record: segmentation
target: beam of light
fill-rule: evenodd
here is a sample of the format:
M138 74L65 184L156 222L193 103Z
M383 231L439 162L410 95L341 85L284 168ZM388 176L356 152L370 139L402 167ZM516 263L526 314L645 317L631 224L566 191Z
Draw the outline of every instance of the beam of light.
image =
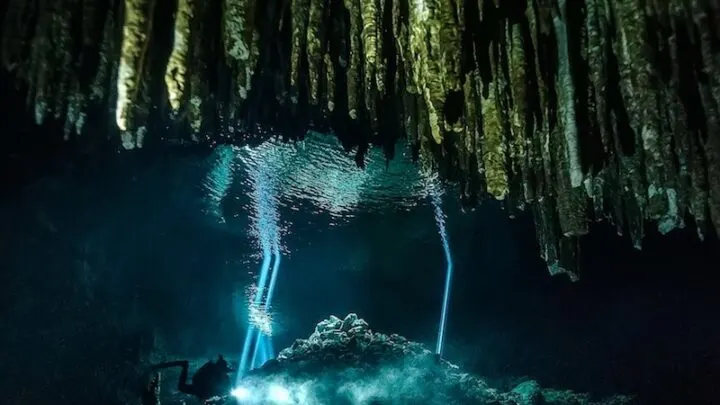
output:
M252 368L258 367L274 356L272 349L271 336L272 330L265 331L258 329L256 333L256 343L254 349L253 357L251 363ZM270 310L279 271L281 260L279 241L277 237L273 244L274 245L273 252L274 259L271 276L265 301L262 306L266 312Z
M434 208L435 218L443 249L446 261L446 274L443 295L443 300L436 347L436 354L441 355L443 350L445 338L449 304L453 272L453 262L451 253L450 244L446 228L445 216L443 212L442 203L442 188L436 181L430 182L430 195L432 204Z
M274 356L269 350L272 345L271 340L271 336L266 335L259 332L257 334L256 343L252 360L251 364L252 364L251 368L260 368L263 364Z
M261 357L257 357L259 352L263 357L266 352L266 336L259 331L255 331L255 343L252 358L250 363L251 365L251 369L257 368L263 364L265 360Z
M254 332L257 328L253 324L252 320L250 320L243 345L239 368L238 376L239 376L248 370L248 365ZM258 283L258 286L253 299L257 300L261 299L261 292L267 281L268 270L270 269L271 256L268 251L263 256L263 260L260 271L260 275Z
M208 209L211 214L218 218L219 222L225 222L221 207L222 201L226 196L234 180L234 163L236 155L232 147L226 146L216 148L216 155L212 168L206 177L203 185L207 193L208 205Z
M266 304L268 307L271 303L274 293L277 280L278 271L280 266L281 261L281 257L279 245L279 241L275 241L273 252L274 258L273 272L271 277L266 300Z
M249 300L249 320L239 367L238 380L248 369L258 367L274 355L270 341L272 333L272 322L269 311L271 299L275 289L280 263L280 236L275 185L268 166L260 165L249 172L253 184L252 199L255 210L253 228L255 236L263 252L263 260L257 285ZM269 268L272 262L272 270Z
M265 305L266 310L271 309L272 301L277 281L277 277L279 272L281 260L279 237L279 232L274 241L274 261L273 270L268 289ZM275 357L272 342L272 331L271 331L265 335L265 339L263 347L265 351L265 355L262 363L270 359Z
M262 329L262 325L266 322L262 316L257 316L257 309L261 305L264 292L266 288L272 256L272 241L277 233L277 217L274 200L272 183L266 170L257 170L254 174L253 200L256 204L256 213L254 226L263 254L258 281L250 305L250 319L242 351L239 368L241 374L248 369L248 362L252 349L253 338L255 330ZM234 180L234 163L237 155L235 148L228 146L221 146L216 149L212 168L206 177L203 185L207 192L208 210L222 222L225 222L221 207L222 202L226 196Z

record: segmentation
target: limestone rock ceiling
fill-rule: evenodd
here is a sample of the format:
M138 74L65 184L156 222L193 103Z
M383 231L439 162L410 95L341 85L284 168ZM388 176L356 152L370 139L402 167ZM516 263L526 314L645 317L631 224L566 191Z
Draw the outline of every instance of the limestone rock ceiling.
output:
M383 145L391 158L398 137L407 138L423 165L436 167L445 178L459 182L464 197L474 200L489 196L504 200L508 211L533 210L542 252L552 269L573 272L579 237L587 233L590 220L609 219L640 248L646 221L655 222L661 232L688 225L697 228L699 237L720 228L720 41L720 0L225 0L7 0L2 35L2 62L27 92L27 105L39 124L49 119L65 122L65 137L89 137L94 132L86 129L93 116L111 118L125 148L140 147L149 136L211 144L223 141L242 142L253 134L277 131L290 138L302 136L308 128L333 131L347 148L357 147L359 163L370 144ZM159 130L169 122L180 129L171 135Z

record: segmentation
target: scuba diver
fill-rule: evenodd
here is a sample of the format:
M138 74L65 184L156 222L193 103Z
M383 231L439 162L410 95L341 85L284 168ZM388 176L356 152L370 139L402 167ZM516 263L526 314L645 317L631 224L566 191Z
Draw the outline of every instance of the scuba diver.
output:
M188 383L189 362L187 360L168 362L153 366L150 371L152 379L144 388L142 401L143 405L156 405L160 402L158 396L159 390L159 370L174 367L181 367L181 371L178 383L178 390L183 393L195 396L203 403L214 397L223 397L228 396L232 388L231 380L229 374L234 371L222 355L219 355L216 361L209 361L199 368L192 378L192 382Z
M218 397L227 396L230 392L232 388L231 380L229 375L233 370L221 354L215 362L209 361L202 366L198 370L192 378L192 384L187 384L189 362L183 361L181 365L182 368L178 384L178 390L183 393L192 395L203 401L213 397Z

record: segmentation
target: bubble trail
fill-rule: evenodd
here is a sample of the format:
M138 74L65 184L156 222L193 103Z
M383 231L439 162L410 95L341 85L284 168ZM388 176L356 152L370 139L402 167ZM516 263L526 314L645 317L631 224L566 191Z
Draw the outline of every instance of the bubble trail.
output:
M434 210L435 218L439 234L441 238L441 242L446 261L446 274L443 295L442 307L436 347L436 354L441 356L444 347L446 330L451 289L453 273L454 269L449 240L446 227L445 217L442 206L442 191L438 184L432 184L430 192L431 200Z
M256 290L250 300L251 316L253 309L267 311L269 307L269 301L274 291L280 263L279 244L279 228L275 185L267 167L259 166L248 173L252 179L253 190L251 195L255 211L253 227L255 235L263 252L263 258ZM238 379L250 368L257 367L259 361L265 362L268 351L270 333L264 331L253 322L252 315L247 323L247 329L240 361ZM268 286L268 276L271 280ZM261 358L257 359L260 352ZM267 297L264 296L267 289ZM272 262L272 272L270 266Z

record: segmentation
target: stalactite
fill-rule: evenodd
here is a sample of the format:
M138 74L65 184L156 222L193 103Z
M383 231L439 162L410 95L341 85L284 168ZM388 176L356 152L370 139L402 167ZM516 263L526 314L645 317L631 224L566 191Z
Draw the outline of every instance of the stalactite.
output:
M175 20L173 48L167 64L165 76L165 83L167 87L169 103L176 113L184 100L187 85L188 65L189 64L188 55L190 51L192 21L195 16L195 4L196 0L178 0Z
M131 128L121 134L121 140L123 148L130 150L143 147L146 134L148 130L148 119L152 105L152 100L150 91L150 73L153 69L153 65L155 62L152 57L148 57L143 65L143 73L138 77L142 78L138 84L138 93L132 108L133 124Z
M100 42L97 37L101 37L104 20L99 0L80 0L79 10L82 17L80 21L81 29L80 38L76 41L78 48L78 53L75 58L71 71L72 82L71 91L67 99L68 106L66 114L66 128L71 127L70 131L77 136L81 136L87 119L87 112L91 95L93 78L91 74L96 66L96 58ZM71 136L67 133L66 139Z
M409 53L413 59L405 60L412 65L412 92L422 96L428 113L428 120L432 136L435 142L439 144L442 140L438 111L432 101L433 97L427 83L433 79L436 83L441 79L437 77L438 71L431 68L430 53L428 44L433 38L438 41L439 30L429 22L431 11L428 2L421 0L413 0L409 5Z
M326 6L325 0L310 0L308 17L309 16L306 41L307 45L308 73L310 84L309 98L312 105L318 105L320 98L320 89L321 75L324 74L323 69L324 59L323 55L324 41L323 13Z
M557 216L555 208L554 201L551 197L544 197L533 203L533 212L535 221L536 233L540 248L540 255L547 263L549 272L554 275L560 273L558 244L560 239L557 223Z
M45 67L47 62L45 53L48 45L44 30L49 18L47 0L39 0L38 5L38 14L31 42L29 62L26 73L28 90L26 97L26 107L33 111L35 123L40 126L44 121L45 115L45 107L38 108L38 102L42 103L44 100L38 98L39 91L43 91L43 87Z
M335 78L335 68L333 62L329 53L324 54L324 63L326 71L325 73L326 81L326 107L328 112L334 112L335 108L335 89L336 85Z
M543 64L545 49L541 40L547 33L547 24L541 20L534 2L530 2L526 10L526 15L531 43L531 47L534 53L533 63L534 67L534 77L537 88L536 110L533 115L533 124L534 132L532 136L532 145L533 155L532 167L535 173L534 179L536 186L538 198L543 199L554 195L552 188L552 174L549 150L549 124L548 89L543 69Z
M203 2L196 3L195 13L196 17L191 20L191 32L193 33L190 37L191 44L189 61L191 68L189 86L189 94L187 106L187 118L192 132L191 137L195 142L199 141L198 137L203 127L205 120L203 114L206 99L208 98L208 87L206 78L207 68L205 61L207 54L207 48L206 39L203 34L205 34L208 24L206 21L208 15L207 11L209 7Z
M79 50L71 70L72 80L72 90L67 100L68 104L66 116L66 129L69 125L76 136L81 136L87 119L87 112L91 90L92 76L88 75L95 66L95 59L99 44L98 37L100 36L103 23L101 5L98 0L80 0L79 10L82 17L80 22L81 26L81 34L78 43ZM71 135L65 135L66 140ZM72 125L67 124L72 121Z
M323 70L321 74L320 86L322 95L321 100L321 110L327 117L334 117L336 108L336 95L338 83L337 78L336 63L341 71L347 67L345 56L345 52L347 48L347 35L345 22L334 18L335 10L342 9L342 3L325 1L324 5L323 22L327 27L324 28L323 36L322 61Z
M384 40L384 30L388 28L384 23L384 15L386 0L378 0L376 16L378 21L376 34L378 39L377 42L376 52L378 60L376 67L376 73L375 82L379 97L382 97L386 91L386 78L388 67L386 57L385 58L387 45Z
M405 40L406 40L404 28L404 22L403 18L404 16L401 12L401 0L390 0L391 4L392 34L396 51L395 55L396 59L395 61L397 66L396 77L398 77L404 65ZM398 89L396 88L396 94L400 94ZM400 80L396 79L396 86Z
M559 255L557 271L567 274L572 281L577 281L579 278L579 259L580 251L579 238L574 236L569 237L565 236L560 239L559 244Z
M458 22L456 18L453 2L449 1L436 0L428 1L430 16L426 23L428 36L426 41L427 51L427 57L424 68L424 92L429 114L431 132L434 142L441 144L443 137L443 133L446 129L444 118L445 102L450 93L460 91L462 78L460 62L461 42Z
M557 44L558 65L556 91L558 95L559 111L559 120L563 129L564 143L564 152L561 158L566 162L571 188L581 187L584 178L581 165L579 149L578 132L575 114L575 92L570 61L567 27L566 0L558 0L557 8L553 8L553 23Z
M663 4L656 2L650 10L656 25L649 30L650 37L655 53L654 64L661 67L654 67L658 81L657 88L656 107L660 115L659 151L662 163L664 178L665 193L667 208L657 222L658 230L665 235L672 230L685 227L685 215L687 211L687 198L684 192L681 177L683 171L679 164L680 159L675 150L676 134L680 137L687 131L683 129L684 122L680 126L674 117L673 108L675 98L671 89L672 75L672 69L662 68L665 63L660 62L670 57L669 42L670 23L667 9L660 8Z
M707 125L707 135L704 143L705 161L707 168L707 179L709 188L708 199L708 204L712 221L719 236L720 234L720 117L718 113L720 102L720 57L713 49L720 38L714 38L710 28L704 2L693 0L692 4L693 18L699 34L700 48L703 60L703 72L707 77L708 84L700 83L700 94L706 107Z
M232 64L232 68L236 76L237 94L242 100L247 98L257 61L258 47L258 36L254 23L256 0L224 0L223 7L224 12L223 19L223 40L226 60Z
M114 35L116 30L115 21L115 12L111 9L105 17L102 32L102 37L100 44L98 59L98 65L90 87L90 97L93 102L102 102L106 96L109 78L111 71L113 62L112 60L114 44Z
M607 219L639 249L649 220L663 233L685 226L684 219L690 213L701 238L712 228L720 231L720 51L720 0L577 0L469 1L459 0L269 0L224 0L217 5L197 0L177 0L177 11L172 19L152 0L123 0L124 8L114 0L9 0L0 38L2 65L27 90L26 103L39 125L49 120L61 121L66 139L82 133L89 114L103 109L116 117L111 129L124 148L141 147L146 136L213 144L221 140L243 142L254 128L291 129L288 138L299 137L310 125L333 129L348 149L355 147L359 164L370 143L384 145L390 153L400 130L425 170L433 169L460 183L462 196L477 201L488 195L503 201L510 215L527 206L533 210L541 252L552 273L563 272L577 278L578 239L588 232L588 222ZM158 135L154 129L171 127L178 133ZM149 121L176 118L176 124Z
M590 84L593 89L594 101L593 99L595 116L590 118L595 120L600 134L605 155L610 154L612 148L611 144L612 140L610 135L606 117L607 113L606 97L607 79L607 74L608 65L606 52L607 30L607 23L603 0L586 0L586 34L588 38L588 65L590 77Z
M481 103L483 122L484 125L482 142L484 146L483 151L483 160L487 182L487 188L489 193L497 199L504 199L508 192L508 177L506 169L506 144L503 138L503 129L501 111L500 113L501 106L498 99L500 91L497 82L491 82L484 91L483 99ZM497 71L498 67L498 58L495 56L497 51L494 48L491 52L491 62L493 67L493 71Z
M42 10L40 1L15 0L10 0L7 6L7 12L3 19L1 56L3 66L6 70L15 72L22 75L27 68L26 61L29 55L35 50L31 47L31 41L35 27L34 24L40 25L38 15Z
M379 59L381 55L378 54L378 43L383 39L378 36L378 26L380 22L378 20L378 7L377 0L360 0L362 27L361 33L363 52L363 86L365 94L365 108L369 115L371 124L374 132L377 130L378 122L377 110L378 90L378 86L377 79Z
M71 134L75 132L76 121L79 119L81 109L79 97L80 93L79 83L77 78L73 78L72 85L69 87L70 91L66 100L67 108L65 109L64 124L63 133L64 131L64 139L67 140L70 138Z
M630 118L630 124L636 136L640 138L639 149L643 155L645 174L647 181L647 202L646 215L653 219L659 219L668 209L666 194L665 177L661 153L659 121L654 80L651 76L654 72L647 53L646 13L637 2L617 2L615 9L619 39L616 43L616 52L621 64L621 88Z
M531 202L535 197L532 187L530 177L531 172L528 160L528 147L531 141L531 134L527 134L528 117L527 104L527 65L524 44L520 24L514 24L508 29L509 61L510 85L512 106L510 118L511 133L512 135L511 154L515 172L521 179L522 185L523 201Z
M506 206L509 216L514 218L518 208L524 208L521 193L521 176L516 154L516 144L517 138L512 121L512 86L510 70L509 48L510 44L506 36L508 21L501 20L498 24L493 44L497 60L495 79L496 93L496 106L499 119L501 139L503 143L503 154L499 156L503 163L503 170L507 179Z
M291 67L290 75L291 97L293 103L298 103L300 81L302 76L300 72L302 55L305 51L307 46L307 32L309 13L310 0L291 0L292 29L292 44Z
M362 97L360 92L361 88L362 56L362 39L361 35L362 27L362 18L360 12L360 4L359 0L344 0L345 6L349 14L350 30L350 57L348 62L346 83L347 81L348 113L350 118L354 120L359 118L360 99Z
M52 109L56 119L64 118L66 114L67 102L70 96L69 92L73 78L73 67L75 56L73 52L76 47L76 37L72 35L71 26L73 15L79 11L78 7L80 4L79 0L60 0L55 3L56 8L53 14L51 32L56 64L54 67L55 71L55 83L56 89L54 93L54 97Z
M401 94L405 91L416 94L418 87L414 80L414 70L416 66L412 52L410 41L410 29L408 28L410 12L408 12L407 16L402 14L401 5L401 0L394 0L394 6L393 11L395 23L395 30L396 45L399 65L399 69L402 69L402 76L405 87L400 89ZM408 7L413 6L410 3Z
M669 39L670 55L672 66L671 87L675 98L672 103L673 122L674 126L673 134L675 138L676 152L680 166L680 180L684 179L686 171L689 183L686 187L685 193L688 200L689 210L695 221L697 233L700 239L704 239L707 223L708 201L707 183L704 157L701 146L697 137L697 131L692 129L689 125L689 113L682 99L682 83L683 79L681 67L690 65L684 60L688 46L681 42L685 39L691 40L688 35L683 35L688 31L683 25L687 19L684 7L676 2L672 2L667 5L672 33ZM697 80L694 72L690 70L692 79Z
M116 111L116 121L119 129L124 132L132 128L132 113L133 105L142 81L141 73L143 68L151 33L151 26L154 7L154 0L125 0L125 21L123 27L123 40L118 75L117 90L118 96Z
M622 221L621 201L617 197L617 170L616 159L610 127L606 118L608 114L607 96L608 76L608 58L606 45L608 40L608 23L603 0L586 0L583 33L584 57L587 61L588 75L588 83L587 117L591 129L599 139L594 152L598 155L592 162L593 173L589 173L585 180L589 195L592 200L595 221L600 221L606 218L618 228L618 233L622 233Z

